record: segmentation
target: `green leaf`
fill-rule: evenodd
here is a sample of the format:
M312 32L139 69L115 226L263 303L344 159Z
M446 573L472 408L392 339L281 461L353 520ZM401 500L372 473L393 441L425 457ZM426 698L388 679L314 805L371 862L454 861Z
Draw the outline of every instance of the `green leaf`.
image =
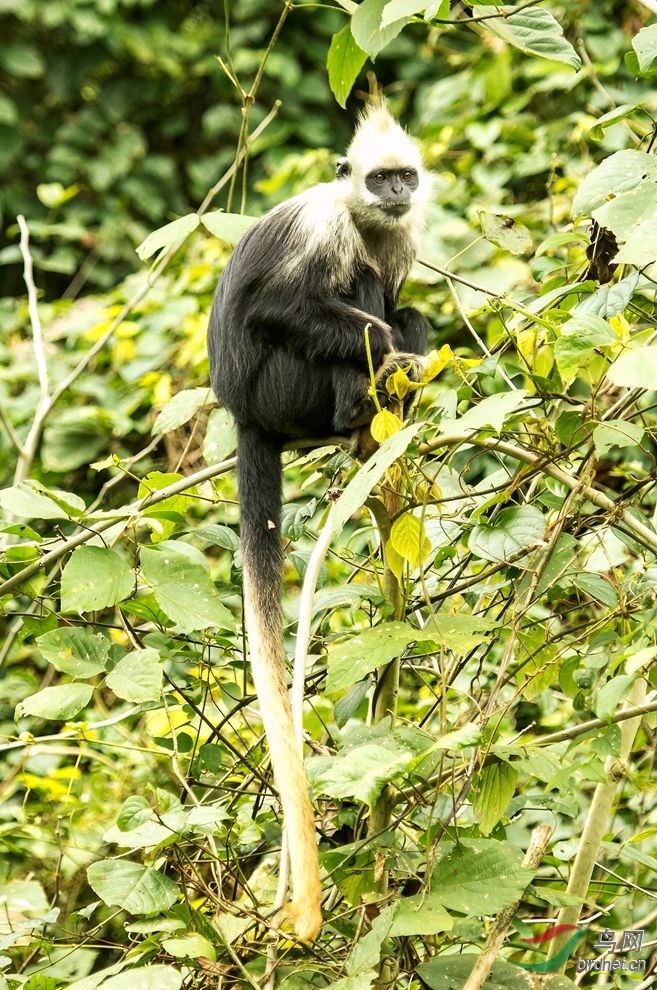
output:
M212 410L208 419L203 445L203 457L207 464L213 464L224 460L236 450L237 442L235 422L228 410L222 408Z
M237 244L248 230L256 223L258 218L246 215L226 213L221 210L205 213L201 218L201 222L209 232L230 244Z
M111 643L109 639L99 634L95 634L86 628L62 626L37 637L36 644L42 656L58 670L76 679L83 679L104 672Z
M469 548L475 555L494 562L501 562L511 559L523 549L541 543L545 530L545 520L542 513L534 506L522 506L505 508L496 515L493 523L475 526L468 541Z
M607 372L607 379L613 384L620 387L654 389L657 384L657 345L646 345L624 352L616 359Z
M41 53L36 46L14 43L5 40L0 47L0 66L7 74L21 78L33 79L42 76L46 69L46 63Z
M612 678L595 693L594 708L597 717L606 721L612 720L622 701L626 701L636 680L635 674L619 674Z
M54 489L50 490L33 480L26 480L12 487L0 490L0 506L9 514L23 518L46 519L77 517L85 510L85 504L83 499L71 493Z
M438 645L447 648L457 656L463 656L481 644L485 635L494 631L499 625L494 619L481 615L471 615L464 613L439 612L434 614L426 625L416 634L419 640L430 639Z
M184 936L165 939L162 942L163 949L175 958L197 959L201 957L214 961L216 960L216 952L214 947L209 940L198 934L191 933Z
M359 48L355 41L351 32L351 28L348 23L341 31L334 35L331 41L327 58L327 67L330 88L340 106L344 107L353 85L359 73L367 58L366 53Z
M503 761L496 761L484 767L478 779L473 805L476 819L479 823L481 832L485 836L489 835L500 820L513 796L518 776L517 771L507 763Z
M657 220L654 215L657 210L657 187L651 178L639 183L636 187L618 195L612 200L593 210L593 218L603 227L610 229L621 247L615 256L616 262L632 264L641 267L657 259Z
M180 990L183 983L183 974L172 967L160 964L155 964L132 969L112 977L101 984L98 990ZM68 988L68 990L74 990L77 984Z
M399 898L394 906L394 917L389 935L398 937L420 935L431 935L452 930L454 926L454 920L440 902L438 894L434 891L428 891L417 895Z
M411 751L391 739L386 744L369 742L348 749L329 757L315 757L307 763L308 774L315 791L336 798L354 798L370 806L374 805L386 784L399 779L407 773L416 758Z
M509 6L495 7L499 13L503 13L505 17L493 18L482 22L481 26L521 51L564 63L578 70L581 66L581 61L572 45L565 39L562 28L551 12L539 7L525 8Z
M645 103L641 103L625 104L621 105L601 116L591 128L590 134L594 140L603 140L605 129L633 115L639 110L645 110Z
M482 231L487 240L514 255L528 254L532 251L533 245L532 237L527 228L510 217L479 211L479 219L482 227Z
M618 338L611 326L602 317L594 315L576 315L563 324L560 335L555 345L555 358L560 375L566 385L573 380L580 368L588 366L591 358L598 348L618 344Z
M418 630L400 621L382 623L374 628L367 629L334 646L329 652L328 661L328 675L326 687L327 692L334 692L350 686L364 678L367 674L402 654L411 643L422 637Z
M187 633L211 627L218 629L234 629L235 621L229 610L223 605L206 569L202 565L191 562L188 558L167 549L154 550L143 548L141 554L141 564L144 577L152 589L159 605L174 624L183 632Z
M102 609L116 604L129 596L135 588L136 580L135 573L125 558L116 552L103 547L83 546L74 550L62 573L61 586L62 612L75 612L80 613Z
M637 424L621 420L608 420L595 428L592 435L597 457L605 457L613 447L623 448L640 444L645 434L644 428Z
M119 697L129 702L138 703L160 699L163 673L159 653L153 647L132 651L122 658L106 679L106 685Z
M160 250L171 247L184 239L199 226L200 219L197 213L192 213L181 217L150 233L140 245L135 249L141 261L146 260Z
M486 397L468 410L460 417L454 420L447 420L441 421L441 432L446 433L454 431L471 430L479 430L488 427L499 433L503 428L506 419L525 403L527 396L527 392L521 388L513 391L502 392Z
M590 573L579 573L573 579L573 585L586 594L609 608L616 608L619 603L618 596L613 586L602 575Z
M533 877L535 871L521 866L515 855L508 846L494 840L477 840L465 839L440 859L432 874L432 888L446 908L470 916L494 915L519 898Z
M102 901L109 906L117 906L132 914L152 914L158 912L166 912L178 899L178 887L174 882L156 869L125 860L111 860L107 859L91 864L86 871L89 884Z
M464 986L473 968L479 957L479 953L464 953L450 956L441 955L420 964L417 968L417 972L425 984L432 990L452 990ZM531 990L532 985L530 975L512 964L497 960L485 980L486 990ZM542 983L542 990L553 990ZM575 986L568 981L568 986Z
M51 720L68 721L81 711L90 701L93 693L93 685L72 683L53 687L49 687L25 699L16 706L15 717L17 719L27 716L33 716Z
M623 193L633 189L646 179L654 181L657 177L657 160L653 155L631 149L617 152L606 159L586 177L574 196L571 214L575 219L582 216L591 216L594 211L612 197L617 198Z
M152 433L156 435L168 433L178 428L187 422L202 408L206 405L214 402L214 397L210 388L206 387L197 387L182 390L172 397L158 414L152 428Z
M426 8L434 5L425 0L388 0L382 13L381 22L382 27L386 27L397 20L404 17L411 17L424 12Z
M646 73L652 70L657 59L657 24L652 24L642 28L632 40L632 45L637 57L639 69L641 73Z
M374 60L381 50L387 46L400 32L410 20L409 16L402 17L382 28L382 18L383 12L389 0L363 0L353 14L351 21L351 30L356 44Z

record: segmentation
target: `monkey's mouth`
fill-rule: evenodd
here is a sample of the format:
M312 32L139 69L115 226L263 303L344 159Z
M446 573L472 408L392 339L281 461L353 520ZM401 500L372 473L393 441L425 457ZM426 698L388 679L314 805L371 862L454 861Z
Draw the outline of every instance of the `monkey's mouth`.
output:
M394 202L390 203L381 203L380 208L387 216L396 217L400 217L405 215L410 209L410 203L406 202Z

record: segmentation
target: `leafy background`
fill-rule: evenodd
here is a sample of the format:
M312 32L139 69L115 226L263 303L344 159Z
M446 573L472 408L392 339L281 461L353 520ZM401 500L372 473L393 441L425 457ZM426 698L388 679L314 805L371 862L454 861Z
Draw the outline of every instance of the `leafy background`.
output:
M5 0L1 7L0 171L3 233L0 365L2 558L0 916L0 988L141 990L212 986L475 987L485 943L496 958L487 987L539 986L539 978L509 961L534 964L547 950L521 942L556 920L591 928L577 952L592 959L599 931L644 930L643 949L617 957L643 963L643 972L609 972L603 985L649 987L654 976L655 553L655 169L653 152L657 31L650 2L525 3L515 7L375 0L329 8L247 0L227 5L126 0ZM289 455L286 468L286 609L290 655L308 558L326 522L327 490L346 489L314 598L304 720L325 877L327 925L316 948L281 940L274 953L265 922L274 897L280 822L244 653L240 606L240 564L231 425L209 393L205 335L211 292L244 221L313 182L330 179L373 69L393 109L419 138L436 181L423 256L404 292L433 322L439 375L422 391L414 426L391 434L366 470L334 446ZM595 979L558 960L540 985L555 990ZM18 214L33 263L39 302L25 289ZM541 824L554 831L534 866L522 862ZM400 673L395 725L386 713L385 684ZM625 705L643 707L644 718L624 718Z

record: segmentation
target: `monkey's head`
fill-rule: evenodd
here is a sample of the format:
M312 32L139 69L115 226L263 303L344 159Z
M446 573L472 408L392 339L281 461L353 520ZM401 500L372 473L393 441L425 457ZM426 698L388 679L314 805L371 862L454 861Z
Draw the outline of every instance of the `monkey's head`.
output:
M336 178L345 183L345 201L357 225L363 228L391 228L400 225L422 227L424 209L431 187L430 179L423 165L419 149L382 103L370 107L363 113L346 155L337 165Z

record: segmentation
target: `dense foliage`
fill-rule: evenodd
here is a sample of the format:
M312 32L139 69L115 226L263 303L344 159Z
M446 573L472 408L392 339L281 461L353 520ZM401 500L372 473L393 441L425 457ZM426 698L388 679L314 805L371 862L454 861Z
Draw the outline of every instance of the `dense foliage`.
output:
M654 753L657 638L655 492L657 169L653 152L657 32L646 3L496 4L370 0L329 10L310 4L229 4L231 31L209 4L11 0L1 6L9 39L0 56L9 83L0 97L0 168L13 179L2 188L8 296L0 301L1 619L0 672L0 990L141 990L223 986L467 988L562 990L595 978L580 968L602 959L603 933L644 932L643 945L626 945L602 986L648 988L654 979ZM409 425L384 412L375 423L381 447L364 468L337 444L288 454L285 507L287 648L295 652L300 595L312 611L304 719L326 891L324 932L314 947L272 938L267 925L276 890L280 821L244 650L232 426L208 391L205 331L212 290L245 217L330 173L351 126L336 102L355 106L372 61L393 108L413 123L436 181L424 253L405 292L436 327L434 361ZM547 943L523 943L555 922L583 927L562 952L571 930ZM318 539L330 535L330 551L317 556Z

